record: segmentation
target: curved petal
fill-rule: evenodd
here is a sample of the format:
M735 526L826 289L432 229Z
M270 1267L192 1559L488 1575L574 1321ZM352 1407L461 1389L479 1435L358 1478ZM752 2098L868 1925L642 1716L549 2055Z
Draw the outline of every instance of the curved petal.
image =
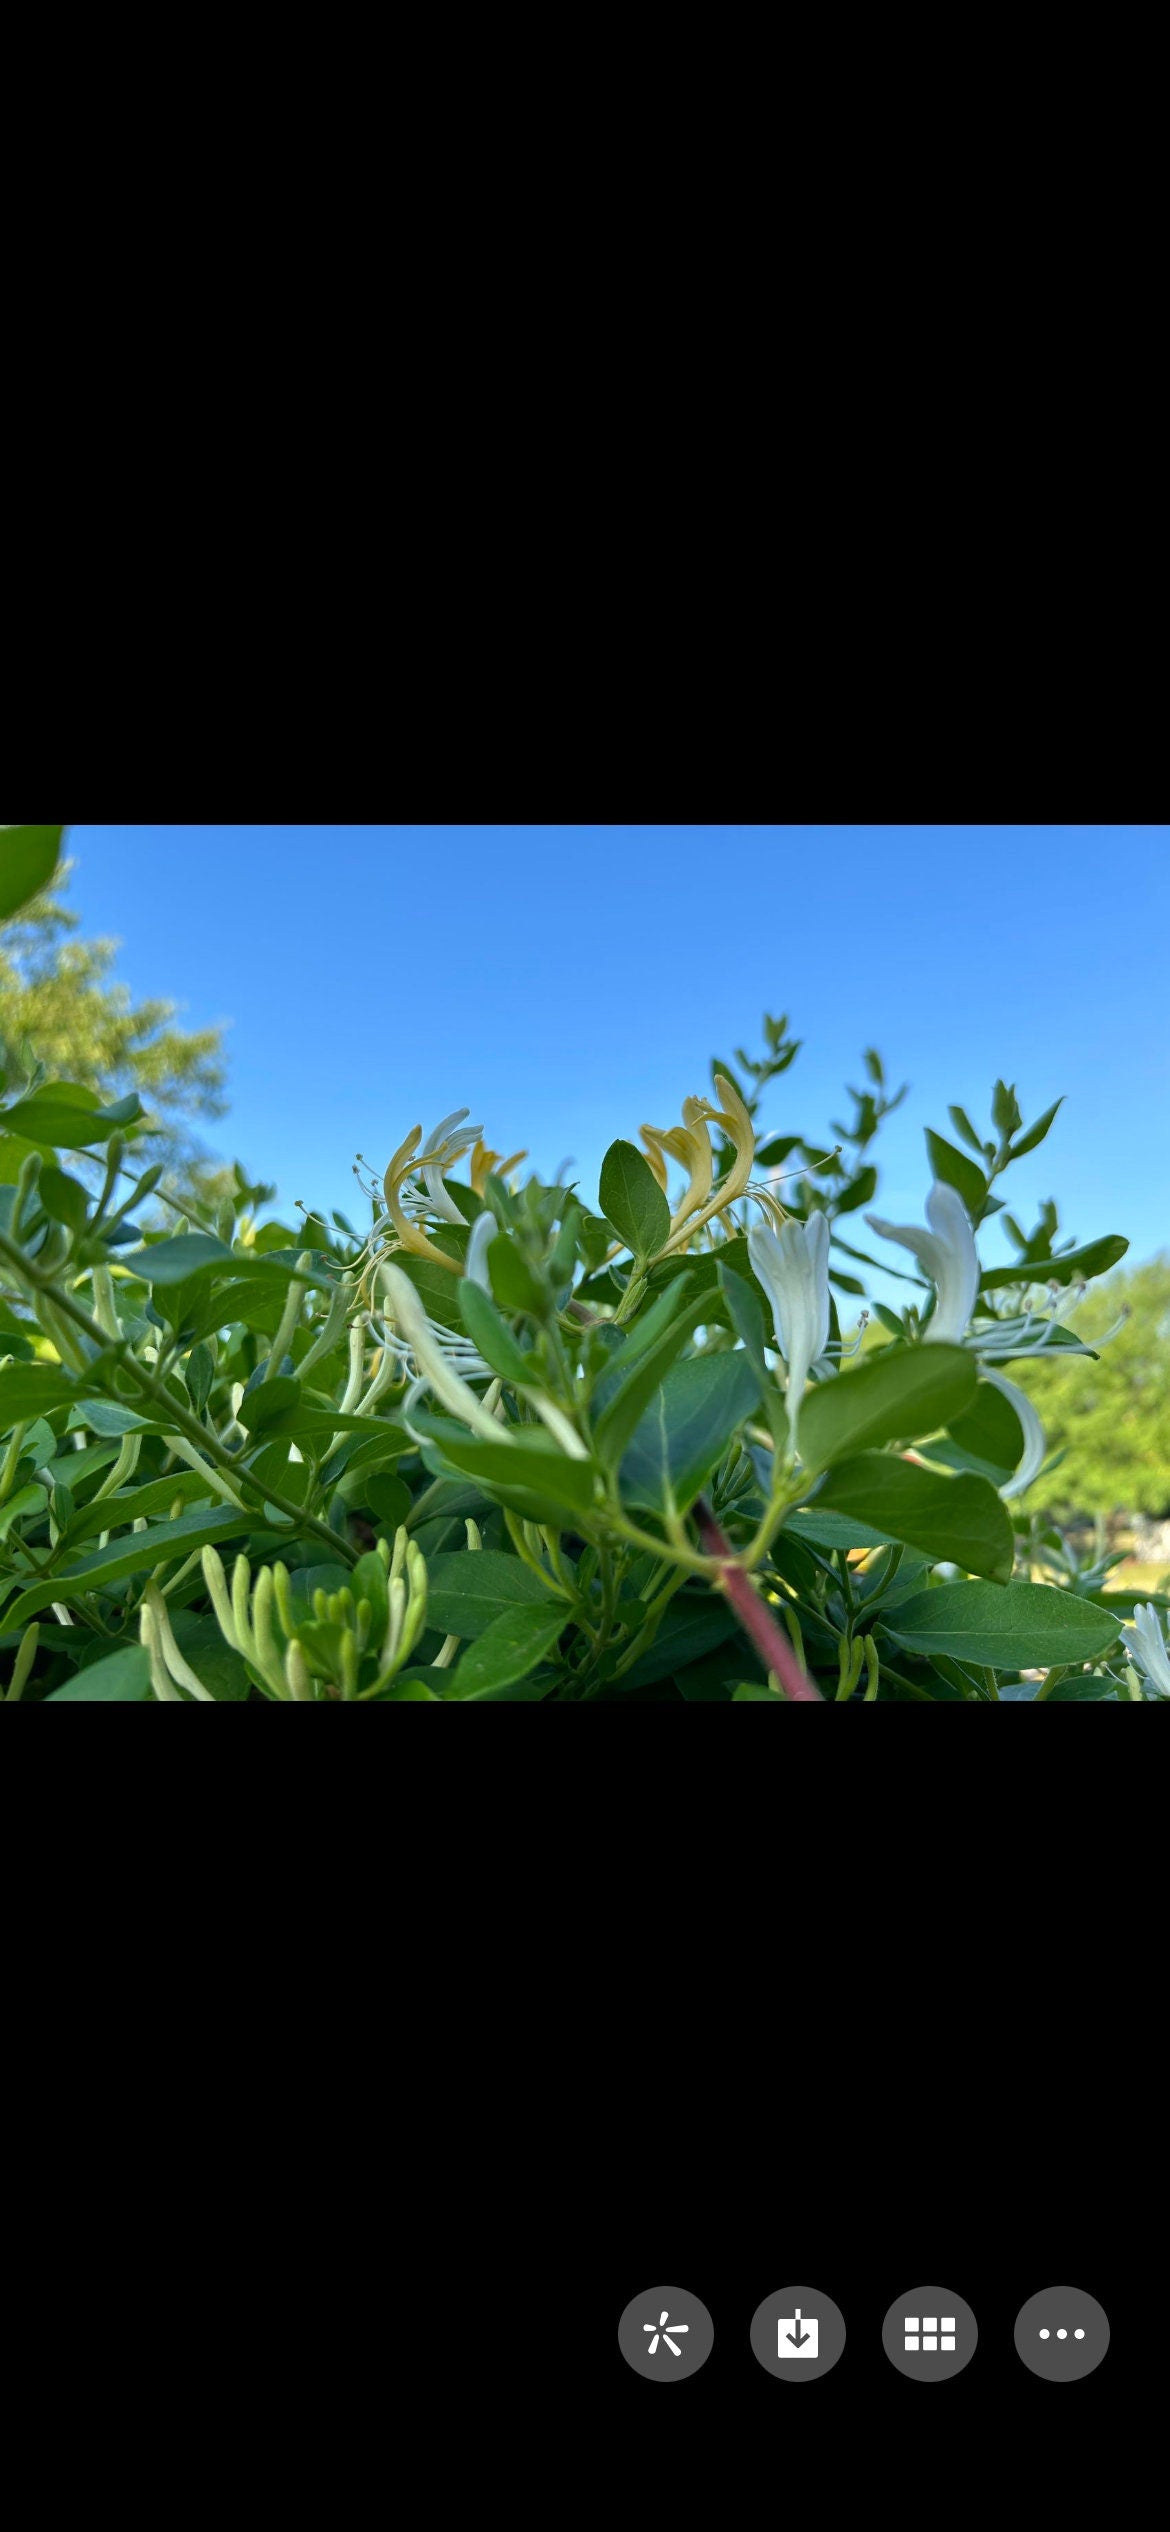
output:
M464 1275L491 1296L491 1285L486 1259L486 1252L498 1229L495 1217L486 1209L477 1219L472 1229L464 1263Z
M980 1271L975 1238L961 1194L945 1181L934 1181L926 1205L928 1219L943 1248L945 1262L938 1284L937 1306L925 1334L926 1340L960 1342L969 1324L978 1294Z
M1132 1624L1123 1626L1121 1632L1131 1658L1140 1668L1151 1686L1161 1695L1170 1697L1170 1654L1163 1640L1157 1611L1153 1603L1135 1605Z
M1045 1434L1040 1418L1031 1399L1002 1374L983 1366L981 1378L996 1388L1008 1399L1021 1424L1024 1440L1024 1452L1015 1474L1009 1483L999 1488L1000 1497L1006 1501L1022 1494L1033 1481L1042 1466L1046 1452Z

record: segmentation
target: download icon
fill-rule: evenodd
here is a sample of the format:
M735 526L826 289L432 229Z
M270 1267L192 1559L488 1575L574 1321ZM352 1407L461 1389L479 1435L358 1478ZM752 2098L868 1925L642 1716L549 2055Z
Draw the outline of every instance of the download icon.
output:
M804 2323L799 2307L791 2318L781 2316L778 2320L778 2357L786 2360L797 2357L815 2361L818 2357L819 2327L816 2318Z

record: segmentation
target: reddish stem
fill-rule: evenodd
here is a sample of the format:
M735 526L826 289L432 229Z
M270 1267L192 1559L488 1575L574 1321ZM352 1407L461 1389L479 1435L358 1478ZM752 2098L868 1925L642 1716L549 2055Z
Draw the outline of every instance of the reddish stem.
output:
M818 1689L808 1678L786 1633L770 1612L737 1559L705 1499L700 1497L695 1507L696 1521L705 1550L721 1562L719 1581L740 1622L770 1672L780 1681L783 1692L791 1701L824 1702Z

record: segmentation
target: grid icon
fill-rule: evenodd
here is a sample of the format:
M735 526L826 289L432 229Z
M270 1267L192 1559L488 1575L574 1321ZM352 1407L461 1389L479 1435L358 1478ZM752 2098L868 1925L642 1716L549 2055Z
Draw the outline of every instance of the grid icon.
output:
M904 2316L904 2345L906 2353L935 2352L953 2353L956 2349L956 2321L954 2316L923 2316L920 2321L918 2316Z

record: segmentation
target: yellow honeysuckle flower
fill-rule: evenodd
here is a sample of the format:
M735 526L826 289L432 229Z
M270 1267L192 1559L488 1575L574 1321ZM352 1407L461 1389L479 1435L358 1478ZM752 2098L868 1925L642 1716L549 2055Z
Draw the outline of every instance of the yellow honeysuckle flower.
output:
M503 1180L529 1156L527 1150L522 1150L505 1159L485 1146L481 1139L476 1143L469 1165L470 1184L474 1192L483 1199L487 1177L493 1173Z
M689 1184L681 1203L672 1216L668 1238L658 1255L664 1258L685 1245L717 1214L740 1199L748 1186L755 1150L755 1138L750 1115L737 1089L725 1076L716 1075L715 1087L723 1104L719 1109L703 1098L689 1097L683 1103L683 1126L666 1129L641 1128L651 1167L665 1189L665 1154L669 1154L689 1170ZM731 1170L712 1194L713 1159L707 1121L717 1122L736 1154Z
M480 1128L456 1132L469 1112L465 1108L444 1119L419 1153L422 1127L416 1126L391 1159L383 1182L386 1207L401 1246L414 1255L425 1257L460 1278L464 1270L461 1260L444 1255L407 1211L403 1198L409 1193L413 1202L420 1201L410 1175L415 1164L421 1167L428 1192L428 1209L447 1218L459 1218L442 1194L442 1171L453 1163L479 1136Z

